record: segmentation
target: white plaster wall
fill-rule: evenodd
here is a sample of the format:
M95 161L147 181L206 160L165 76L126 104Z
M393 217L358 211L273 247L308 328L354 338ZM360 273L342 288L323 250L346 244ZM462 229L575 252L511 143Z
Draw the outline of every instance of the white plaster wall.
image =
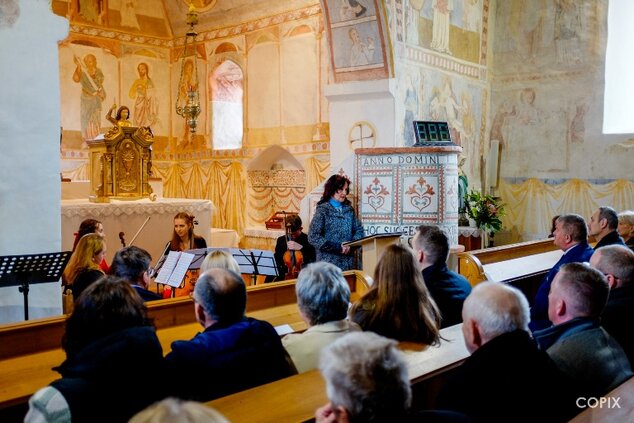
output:
M348 140L350 130L355 123L362 121L370 122L376 129L376 147L391 147L395 146L394 134L395 110L394 98L395 80L391 79L384 79L375 81L357 82L329 85L325 87L325 95L329 102L329 113L331 146L331 163L335 164L342 161L354 152ZM364 145L365 148L371 145Z
M60 124L59 72L57 42L67 36L68 24L65 19L53 14L49 0L17 0L19 15L13 24L0 23L0 49L3 58L0 62L0 79L2 83L2 99L0 105L0 220L2 224L0 232L0 256L60 251L61 246L59 152ZM61 314L61 289L59 283L33 284L29 297L29 318ZM0 322L24 320L23 297L17 287L2 287L0 291Z

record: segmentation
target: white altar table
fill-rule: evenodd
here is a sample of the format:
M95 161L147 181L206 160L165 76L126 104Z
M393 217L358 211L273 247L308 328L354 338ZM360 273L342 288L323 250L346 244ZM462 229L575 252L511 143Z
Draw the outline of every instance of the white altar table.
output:
M133 244L148 251L151 255L153 264L159 259L167 243L171 239L173 231L173 216L182 211L192 213L198 223L194 228L195 233L205 238L208 244L210 243L211 218L214 207L212 202L208 200L169 198L162 198L153 202L148 199L133 201L113 200L109 203L92 203L87 200L62 200L61 210L62 246L63 251L72 250L74 235L82 221L87 218L95 218L103 223L106 237L107 247L106 261L110 264L115 252L122 247L119 237L119 232L124 232L126 245L130 245L134 236L149 216L151 218L139 234Z

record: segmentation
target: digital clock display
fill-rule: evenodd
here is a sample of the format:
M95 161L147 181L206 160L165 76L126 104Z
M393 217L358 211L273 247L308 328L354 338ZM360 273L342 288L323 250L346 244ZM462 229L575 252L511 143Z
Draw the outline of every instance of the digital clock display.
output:
M452 142L447 122L419 121L413 121L416 138L416 145L429 144L447 144Z

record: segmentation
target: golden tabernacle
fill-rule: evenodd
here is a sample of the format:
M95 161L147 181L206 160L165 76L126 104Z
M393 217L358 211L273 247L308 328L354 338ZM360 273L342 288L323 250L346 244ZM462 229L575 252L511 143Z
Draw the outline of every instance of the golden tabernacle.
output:
M90 202L108 202L112 199L127 200L136 200L147 197L153 192L149 182L152 171L152 149L153 137L151 131L145 127L138 127L117 125L111 128L103 137L87 141L89 148L91 189L89 198Z

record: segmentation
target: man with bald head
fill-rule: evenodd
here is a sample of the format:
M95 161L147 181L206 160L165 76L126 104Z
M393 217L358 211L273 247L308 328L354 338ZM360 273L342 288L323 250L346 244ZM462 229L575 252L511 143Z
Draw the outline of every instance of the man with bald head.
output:
M465 301L462 312L463 324L462 328L466 346L471 354L444 387L438 400L437 408L455 410L469 415L475 422L516 420L521 421L565 421L579 410L575 408L576 395L568 378L559 371L547 354L537 349L530 336L528 328L529 318L528 301L520 291L505 284L493 282L484 282L475 286Z
M608 245L596 251L590 260L591 265L606 276L610 291L607 304L601 315L601 324L604 329L619 342L628 357L630 365L634 364L634 334L631 325L634 320L634 252L625 246L617 245Z
M202 274L196 283L193 295L195 317L204 329L189 341L176 341L172 343L171 351L166 357L168 373L172 379L173 394L182 398L200 401L207 401L295 374L296 370L281 343L279 336L273 327L267 322L246 317L246 288L240 275L232 271L217 268L213 268Z

